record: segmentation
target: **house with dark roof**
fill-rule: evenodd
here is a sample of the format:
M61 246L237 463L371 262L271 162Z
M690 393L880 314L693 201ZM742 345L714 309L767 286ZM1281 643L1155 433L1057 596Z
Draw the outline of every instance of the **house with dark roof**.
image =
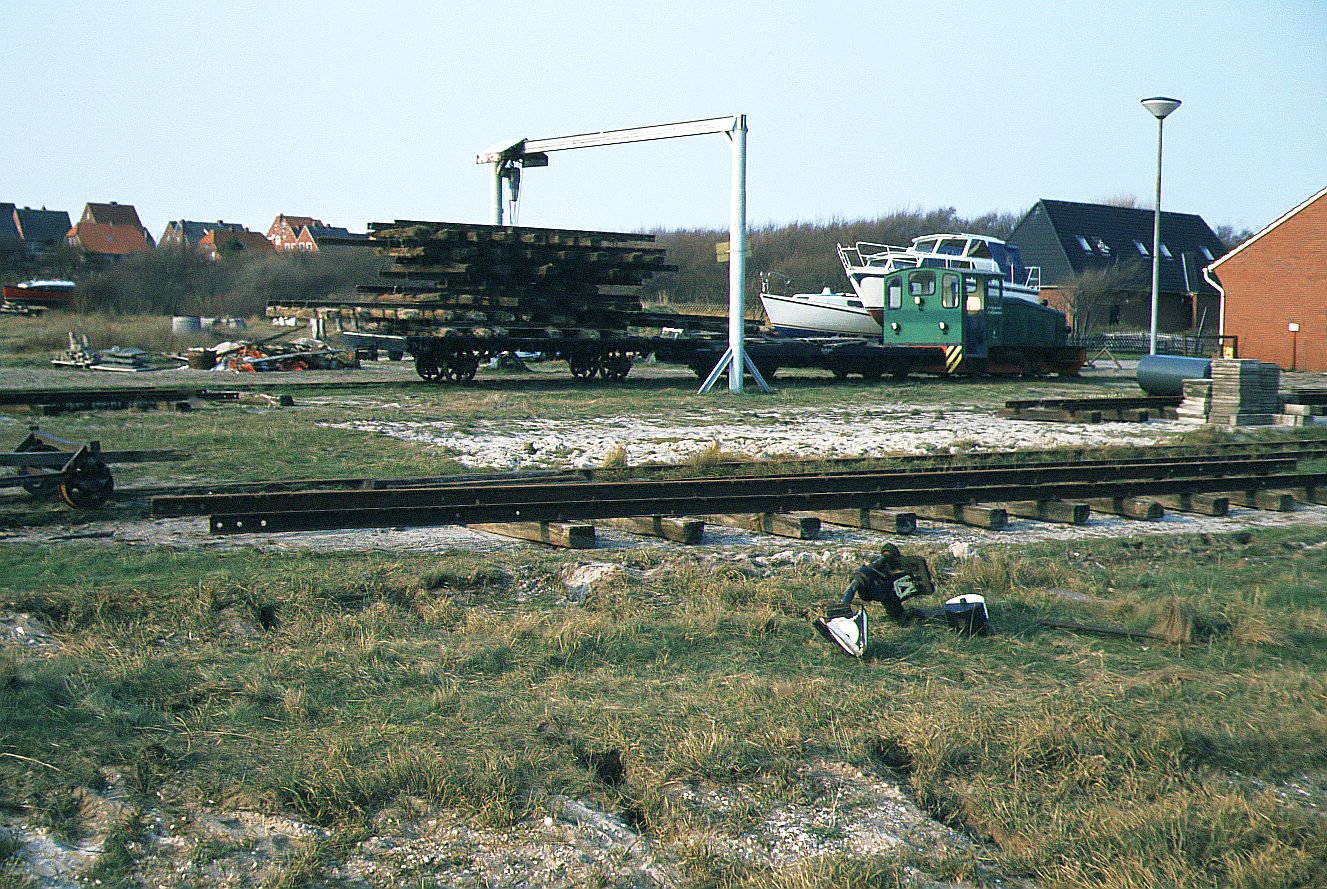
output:
M210 231L246 231L245 227L238 223L227 223L223 221L205 222L186 220L171 221L158 240L158 246L163 248L170 247L190 249L195 248Z
M14 215L17 205L10 203L0 202L0 248L16 249L21 243L21 238Z
M197 242L197 249L202 256L215 261L226 257L244 253L261 254L274 252L275 248L264 235L240 227L236 229L212 228Z
M318 253L329 247L346 247L375 246L367 233L352 233L343 227L316 225L307 225L302 228L293 248L296 252Z
M1006 241L1018 247L1025 265L1039 267L1043 299L1072 315L1079 330L1109 325L1147 329L1150 324L1154 211L1140 208L1042 199L1022 218ZM1217 235L1199 215L1162 211L1161 218L1158 311L1158 329L1166 331L1201 330L1214 333L1218 325L1219 295L1200 271L1225 251ZM1082 297L1090 288L1087 282L1098 288L1090 304Z
M14 209L13 218L25 248L30 253L35 253L64 243L71 227L68 211L52 211L45 208L35 209L28 207Z
M324 226L323 221L307 216L292 216L284 214L278 214L266 233L268 239L278 251L294 251L301 231L306 226Z
M1239 356L1275 363L1288 370L1327 372L1327 187L1323 188L1205 268L1204 276L1221 290L1221 333L1236 336Z

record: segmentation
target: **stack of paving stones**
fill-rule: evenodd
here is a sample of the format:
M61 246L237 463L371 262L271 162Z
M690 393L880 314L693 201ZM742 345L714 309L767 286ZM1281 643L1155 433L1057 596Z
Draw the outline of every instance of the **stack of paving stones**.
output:
M1281 412L1276 419L1277 425L1292 426L1327 425L1327 388L1317 387L1295 387L1281 408Z
M1214 359L1211 368L1211 391L1208 424L1229 427L1274 424L1280 411L1279 390L1280 370L1278 366L1253 359Z
M390 267L380 275L387 282L360 286L353 296L301 304L286 301L268 306L268 314L347 321L360 330L388 333L478 337L533 337L595 339L626 334L628 326L651 320L643 313L640 296L643 285L655 274L676 269L665 263L665 250L652 246L652 234L547 229L438 222L399 221L369 225L375 242L381 243L379 253L391 258Z
M1183 398L1176 410L1177 419L1182 422L1194 424L1203 424L1207 423L1211 408L1212 383L1211 379L1186 379L1182 381L1183 393Z

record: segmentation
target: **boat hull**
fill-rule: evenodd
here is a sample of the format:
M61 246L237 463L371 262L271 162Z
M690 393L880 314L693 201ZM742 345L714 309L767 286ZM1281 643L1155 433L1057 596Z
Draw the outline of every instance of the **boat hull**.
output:
M71 303L75 295L75 291L71 289L57 288L29 287L25 288L11 285L3 285L3 297L5 301L13 303L34 304L50 306L64 306Z
M882 336L882 325L867 308L828 304L815 301L814 295L809 299L800 299L770 294L761 294L761 299L770 322L776 333L787 336L815 336L836 335L878 337Z

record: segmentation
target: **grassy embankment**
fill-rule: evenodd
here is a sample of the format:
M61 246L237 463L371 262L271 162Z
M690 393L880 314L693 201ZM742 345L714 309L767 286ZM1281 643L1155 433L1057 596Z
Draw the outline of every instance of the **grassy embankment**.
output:
M61 649L49 659L0 659L0 752L1 802L69 838L83 830L72 788L102 786L105 769L120 772L138 805L180 812L204 799L221 808L286 813L353 837L377 812L406 800L463 811L482 825L506 825L540 812L545 792L583 795L631 816L647 835L680 851L698 829L737 834L750 827L746 810L700 824L668 791L677 782L748 787L759 804L804 797L798 767L816 760L842 761L899 779L932 815L986 840L971 853L926 852L861 860L831 858L772 873L681 850L681 868L695 886L891 884L906 863L949 877L1030 876L1043 886L1305 886L1327 881L1327 819L1281 786L1327 768L1327 623L1321 579L1327 571L1320 530L1294 529L1257 535L1061 543L987 551L945 581L946 593L981 591L993 601L998 636L965 641L937 627L881 627L864 663L837 656L807 622L844 579L793 571L758 580L680 563L654 580L615 586L571 605L555 579L566 554L514 555L504 562L510 581L479 557L153 551L90 544L51 555L34 547L7 546L0 608L33 612L53 630ZM1069 617L1146 628L1198 613L1192 645L1079 636L1037 626L1045 617ZM615 749L624 752L625 781L610 787L585 765L584 751ZM101 871L110 885L134 872L133 855L123 850ZM666 556L649 553L624 557L642 568ZM291 861L302 875L318 847ZM1069 603L1054 588L1092 597Z
M243 335L232 331L218 331L180 335L172 333L170 315L129 315L52 311L36 316L0 316L0 366L48 366L51 359L69 347L69 332L87 336L92 350L103 350L114 346L131 347L159 353L181 352L189 347L214 345L231 335Z

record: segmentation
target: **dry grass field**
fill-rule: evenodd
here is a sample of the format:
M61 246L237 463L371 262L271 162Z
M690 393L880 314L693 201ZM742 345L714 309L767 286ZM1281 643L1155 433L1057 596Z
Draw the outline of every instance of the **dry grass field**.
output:
M1024 543L1011 534L961 557L924 538L897 542L930 560L946 596L976 591L989 597L996 633L968 640L935 625L876 622L867 658L851 661L825 644L810 624L877 544L787 553L787 541L746 546L742 560L719 559L712 548L646 547L575 553L524 545L440 553L157 545L94 538L37 546L18 533L32 522L77 534L83 523L148 522L132 504L114 504L87 516L5 499L0 519L0 886L660 886L1293 887L1327 883L1327 528L1309 523L1218 533L1130 535ZM542 365L529 374L483 371L477 385L459 390L413 382L373 389L301 388L294 409L210 404L192 413L84 413L41 419L44 429L117 447L183 447L190 462L125 468L121 484L461 472L460 454L435 443L347 428L354 418L477 429L536 418L592 424L597 417L646 416L698 427L727 411L776 409L826 417L853 405L891 405L929 419L1041 393L1108 393L1127 379L834 385L816 374L783 381L770 399L696 398L690 374L646 367L619 386L586 386ZM1155 637L1086 636L1047 625L1063 619L1155 632ZM0 437L18 440L29 416L0 417ZM698 472L728 453L707 447L690 464ZM631 443L601 462L630 464Z

